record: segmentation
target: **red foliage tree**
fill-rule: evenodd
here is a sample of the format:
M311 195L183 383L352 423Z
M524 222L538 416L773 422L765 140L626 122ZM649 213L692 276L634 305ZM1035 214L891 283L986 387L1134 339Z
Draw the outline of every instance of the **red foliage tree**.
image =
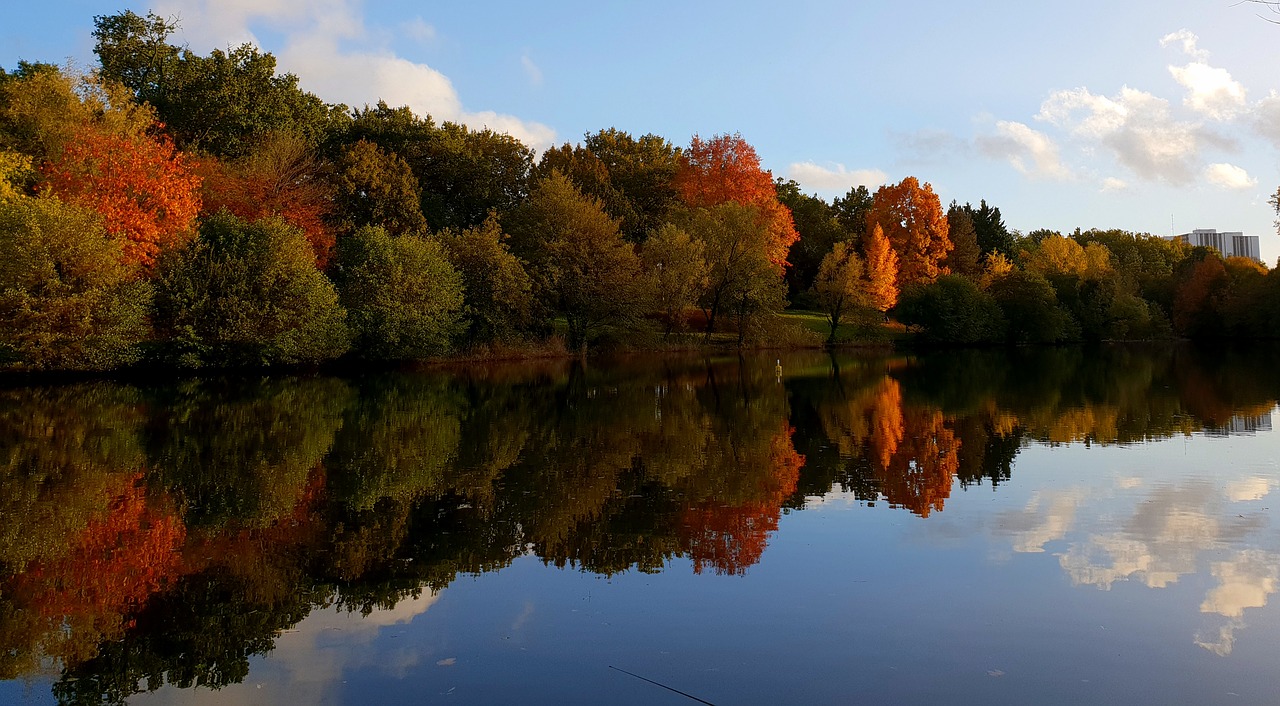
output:
M106 230L112 235L123 239L124 261L150 267L160 251L181 243L189 234L200 210L199 177L192 173L185 156L176 150L171 140L162 134L119 134L91 124L80 128L57 156L43 166L44 187L62 199L88 207L102 216Z
M675 179L675 187L682 200L691 207L709 207L729 202L755 206L769 227L770 237L767 253L769 260L781 270L785 266L788 250L799 238L789 209L778 201L772 173L761 168L756 150L738 134L716 136L708 140L694 136L689 147L681 156L681 167Z
M312 246L317 266L322 267L328 263L336 237L327 220L331 200L328 185L321 175L321 167L304 141L294 135L270 135L254 152L237 160L225 162L210 157L201 161L199 171L203 177L203 214L208 215L223 209L250 223L268 216L277 216L305 233Z

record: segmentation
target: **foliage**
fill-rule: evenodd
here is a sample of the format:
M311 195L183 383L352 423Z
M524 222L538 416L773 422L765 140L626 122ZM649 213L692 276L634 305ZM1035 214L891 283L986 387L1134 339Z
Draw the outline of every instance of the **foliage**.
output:
M867 298L863 280L863 264L854 246L849 243L841 242L835 244L831 252L823 259L813 286L816 298L821 305L831 327L827 343L834 342L836 331L844 314L850 309L865 305Z
M303 231L312 249L317 266L323 267L328 263L334 243L334 233L326 221L336 204L325 177L325 169L308 143L295 133L268 132L242 157L221 160L211 157L202 161L204 207L201 211L206 215L225 209L243 220L251 222L267 217L274 216Z
M784 181L778 179L776 186L779 201L791 211L799 238L788 251L788 267L786 273L789 295L794 304L798 296L807 296L813 285L822 261L837 243L849 241L856 250L857 244L853 234L840 220L838 211L818 197L801 193L799 184L792 180Z
M945 263L947 268L953 273L975 278L980 272L980 261L982 252L977 240L977 235L972 216L964 208L960 207L953 201L947 211L948 235L953 245L953 249L947 256Z
M314 145L344 120L345 107L324 104L319 98L300 89L296 75L276 73L276 58L247 43L224 51L216 48L206 57L168 43L177 26L150 12L144 19L130 10L115 15L95 17L95 51L101 63L100 75L107 81L119 83L131 90L139 103L151 104L181 149L202 151L222 157L246 156L264 136L274 131L299 134Z
M932 281L947 271L944 262L952 247L948 234L948 224L939 200L928 183L921 186L916 177L908 177L895 185L883 185L876 191L871 208L867 214L868 229L880 226L898 258L897 286L902 290L908 284Z
M136 269L123 262L121 243L108 237L98 216L87 210L49 197L0 200L0 321L0 352L16 358L16 366L29 369L106 370L130 364L138 359L137 345L149 334L148 313L152 288L138 279Z
M676 215L677 225L703 244L708 267L707 285L698 300L707 320L705 332L709 340L717 319L724 311L738 314L739 323L745 323L750 314L767 314L772 308L781 309L785 287L780 271L775 268L768 254L775 243L767 217L755 207L734 202L727 202L712 207L692 209ZM745 330L739 325L738 330L740 340L745 336Z
M1006 323L999 306L991 295L982 291L969 279L956 275L946 275L930 283L917 283L905 289L894 313L903 324L918 329L922 338L928 342L964 344L995 342L1004 339Z
M345 312L332 285L314 266L311 248L302 232L273 217L248 224L223 211L202 223L198 236L185 249L173 253L160 263L156 286L156 327L171 344L174 360L184 366L282 365L317 362L339 356L347 350L349 337Z
M898 284L898 256L885 236L882 227L877 223L871 227L868 237L863 241L865 257L865 269L867 277L867 290L871 305L880 311L885 312L894 307L897 303L900 291Z
M999 208L988 205L985 199L980 201L979 207L975 208L966 202L964 209L974 224L976 238L983 258L998 253L1010 257L1017 255L1015 239L1005 225Z
M759 218L767 230L768 238L765 244L765 255L780 271L785 265L789 248L799 238L789 209L779 202L771 173L762 169L755 149L738 134L725 134L704 141L697 134L692 138L690 147L681 154L682 166L676 177L675 185L684 203L692 208L704 208L730 203L753 206L758 210Z
M463 304L463 280L448 260L440 241L416 235L393 237L382 228L367 226L339 241L334 276L340 298L348 313L348 323L355 337L354 348L357 354L365 358L392 360L419 359L446 353L460 330Z
M1007 340L1013 343L1053 343L1072 339L1079 335L1078 327L1068 313L1060 306L1053 287L1042 275L1028 271L1010 271L994 277L986 290L999 306L1007 325L1006 334Z
M512 215L510 227L517 252L527 259L537 295L545 306L565 317L568 327L568 342L573 349L582 347L603 330L636 322L643 295L638 286L640 263L632 246L621 238L617 221L609 217L598 200L582 195L564 175L554 172L538 182L526 202Z
M352 231L366 225L380 226L392 235L426 232L427 223L421 212L421 189L408 163L397 155L388 152L365 140L359 140L343 150L336 163L334 211L345 221L343 230Z
M473 342L509 340L529 326L532 311L532 283L523 262L512 253L496 216L492 215L481 226L460 231L444 230L438 235L449 261L460 275L464 292L468 336Z
M708 263L705 256L706 245L703 241L694 239L684 230L668 222L648 236L641 249L641 261L650 280L653 304L664 320L665 336L669 337L673 330L684 330L686 310L696 305L699 296L708 284Z

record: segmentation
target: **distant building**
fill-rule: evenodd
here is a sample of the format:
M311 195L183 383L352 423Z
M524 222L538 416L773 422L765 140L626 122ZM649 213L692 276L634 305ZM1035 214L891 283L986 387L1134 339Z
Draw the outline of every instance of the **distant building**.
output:
M1250 258L1261 263L1259 237L1245 235L1241 232L1219 232L1214 229L1196 229L1191 232L1173 236L1165 236L1166 240L1178 240L1193 246L1205 246L1212 247L1218 250L1224 258L1233 256Z

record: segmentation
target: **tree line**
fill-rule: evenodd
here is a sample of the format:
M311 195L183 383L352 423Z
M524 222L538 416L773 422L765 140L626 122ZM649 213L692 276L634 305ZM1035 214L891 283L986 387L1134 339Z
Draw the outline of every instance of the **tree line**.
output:
M833 342L842 322L896 318L925 340L939 342L1030 342L1182 336L1273 337L1280 319L1280 276L1260 265L1121 231L1012 233L994 205L943 205L929 184L910 177L872 192L861 186L828 203L764 169L754 148L738 134L696 136L681 148L661 136L605 129L538 154L512 136L418 115L407 107L334 105L300 88L296 75L277 73L275 58L249 44L201 55L172 43L173 22L128 11L95 18L97 69L86 75L26 61L0 75L0 353L0 365L18 369L111 369L147 361L187 367L314 363L344 357L376 360L421 359L469 349L521 348L559 340L570 350L617 343L647 345L690 339L812 344L811 335L777 318L787 306L822 310Z

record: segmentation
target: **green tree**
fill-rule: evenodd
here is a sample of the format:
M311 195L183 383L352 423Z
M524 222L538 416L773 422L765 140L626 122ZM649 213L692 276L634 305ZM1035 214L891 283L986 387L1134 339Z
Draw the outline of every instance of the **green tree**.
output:
M993 253L1000 253L1012 258L1017 254L1015 240L1013 236L1008 230L1004 222L999 208L990 206L984 199L980 201L979 207L975 208L966 202L964 209L972 220L975 230L977 240L983 258Z
M348 312L348 322L355 335L354 348L362 357L391 360L418 359L446 353L460 331L463 302L463 279L450 263L440 242L423 236L392 237L382 228L367 226L339 241L334 276L341 302Z
M438 236L452 265L460 274L464 291L468 336L473 343L511 339L529 327L532 310L532 282L523 262L512 253L496 216L492 214L481 226L458 231L444 230Z
M797 297L807 297L815 282L820 265L836 243L853 240L853 234L842 224L837 211L816 195L805 195L800 190L799 184L792 180L785 181L778 179L776 183L779 201L791 210L796 229L801 238L788 251L788 267L786 273L789 295L793 302L797 302Z
M831 328L827 341L833 343L843 315L853 308L868 305L868 298L863 281L863 263L852 243L838 242L827 256L823 259L813 286L815 296L826 315Z
M115 15L95 17L95 52L100 58L102 79L121 84L131 90L139 102L151 104L181 149L200 150L220 156L240 156L248 153L265 134L274 131L298 133L314 144L346 120L346 106L326 104L313 94L301 90L294 74L276 74L276 58L247 43L226 51L214 50L206 57L169 44L169 38L178 26L150 13L144 18L129 10Z
M528 199L509 219L516 252L528 261L537 294L545 306L564 317L568 328L568 344L574 348L583 347L605 329L636 324L643 292L639 288L640 263L633 246L622 239L617 221L608 215L599 200L584 196L563 174L554 171L535 185Z
M999 306L990 294L982 291L969 279L956 275L946 275L931 283L919 283L905 288L894 313L902 323L917 330L924 340L937 343L968 344L1001 341L1005 335L1005 322Z
M315 268L312 249L302 232L272 217L249 224L223 212L204 221L196 239L185 248L161 259L156 285L156 327L171 343L176 361L184 366L269 365L313 363L336 357L347 351L349 336L346 318L333 285Z
M998 304L1007 324L1006 334L1008 342L1017 343L1052 343L1069 339L1080 333L1072 318L1059 304L1054 289L1043 276L1034 272L1014 270L994 278L986 290Z
M730 201L709 207L690 209L676 215L676 224L703 244L708 267L708 283L699 300L707 321L705 333L708 341L721 312L741 309L744 304L750 306L754 295L762 295L771 289L768 285L774 280L785 285L778 267L766 268L761 264L762 259L772 265L769 255L772 239L769 222L757 207ZM779 299L764 297L759 302L777 304ZM739 328L740 339L744 332Z
M0 362L6 358L17 367L29 369L102 370L125 366L138 360L138 344L150 334L148 316L152 290L134 267L124 264L122 243L108 236L97 214L48 197L0 199L0 322Z
M696 305L699 296L707 285L708 266L705 256L705 246L702 241L693 239L687 232L672 224L668 223L659 228L646 239L641 249L641 257L646 271L651 279L654 306L663 316L665 327L664 337L669 337L673 330L684 328L686 310Z
M393 235L425 232L427 223L421 212L421 189L408 163L397 155L387 152L371 142L362 139L344 149L336 162L334 180L336 192L334 210L344 222L343 226L348 232L367 225L380 226Z
M982 252L977 239L977 234L972 218L968 212L953 201L948 209L947 218L949 225L949 235L954 248L948 255L945 263L952 273L974 278L981 272L980 261Z

